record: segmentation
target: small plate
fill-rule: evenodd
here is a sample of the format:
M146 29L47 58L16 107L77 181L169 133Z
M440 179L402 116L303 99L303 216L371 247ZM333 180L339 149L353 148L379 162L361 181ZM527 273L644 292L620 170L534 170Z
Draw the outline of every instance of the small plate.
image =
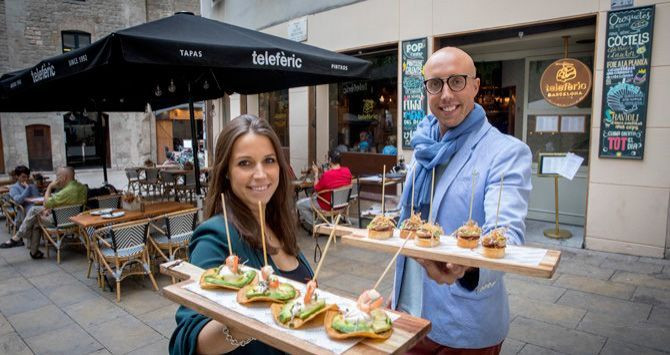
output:
M104 209L100 209L92 211L91 212L90 214L95 216L111 214L112 213L114 209L112 208L102 208Z
M107 219L117 218L125 215L125 212L123 211L117 211L119 212L115 212L108 214L102 215L102 218Z

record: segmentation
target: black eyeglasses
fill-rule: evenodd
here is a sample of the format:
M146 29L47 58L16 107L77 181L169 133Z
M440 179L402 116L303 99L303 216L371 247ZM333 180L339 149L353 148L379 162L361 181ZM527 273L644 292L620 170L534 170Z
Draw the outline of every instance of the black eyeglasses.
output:
M424 81L424 85L428 93L435 95L440 93L446 83L449 88L452 92L457 92L461 91L466 87L467 83L467 78L475 78L475 76L470 76L466 74L453 74L445 78L431 78Z

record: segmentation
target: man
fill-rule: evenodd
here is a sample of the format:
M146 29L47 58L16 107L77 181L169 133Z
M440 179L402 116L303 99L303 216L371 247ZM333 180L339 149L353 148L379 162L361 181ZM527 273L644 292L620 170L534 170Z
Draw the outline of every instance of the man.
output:
M332 149L329 153L329 160L328 167L319 180L318 173L318 167L315 165L312 166L313 173L315 178L314 183L314 189L317 193L325 190L334 189L351 184L352 180L352 176L349 168L341 166L341 155L339 151ZM298 201L297 206L300 219L303 225L307 230L311 230L314 220L310 203L310 197ZM326 210L330 210L330 194L321 194L319 199L317 201L321 209Z
M10 186L9 195L13 201L21 205L23 209L17 209L14 221L16 225L20 226L25 216L25 211L28 211L33 205L32 198L41 197L37 187L29 181L30 177L30 170L27 166L20 165L15 168L12 174L16 179L16 183ZM11 240L4 244L0 244L0 248L25 245L22 239L15 241Z
M87 199L87 187L75 180L75 173L73 168L69 167L62 167L57 170L57 178L47 186L44 197L44 206L34 206L29 210L18 231L10 240L0 246L0 248L9 248L20 245L20 241L24 238L30 239L30 254L33 259L39 259L43 258L43 253L38 249L41 237L41 232L38 217L46 225L53 225L54 222L51 213L51 209L57 207L70 205L85 204ZM55 193L52 192L56 189L60 190Z
M460 49L448 47L438 50L428 60L424 68L425 81L431 113L419 125L412 140L414 155L405 186L411 184L412 169L416 169L415 202L424 219L428 219L430 199L433 195L433 219L449 234L468 221L470 197L474 191L472 217L487 233L494 227L501 178L504 173L504 192L497 225L507 227L508 244L523 244L530 187L531 153L527 145L512 137L501 133L489 124L482 108L474 102L480 84L472 58ZM509 321L509 306L501 272L427 260L401 257L397 260L392 307L432 321L432 331L407 353L413 354L436 354L458 353L497 354L508 331ZM408 217L411 203L411 188L403 192L401 220ZM433 169L435 170L435 190L430 189ZM472 191L473 175L475 183Z

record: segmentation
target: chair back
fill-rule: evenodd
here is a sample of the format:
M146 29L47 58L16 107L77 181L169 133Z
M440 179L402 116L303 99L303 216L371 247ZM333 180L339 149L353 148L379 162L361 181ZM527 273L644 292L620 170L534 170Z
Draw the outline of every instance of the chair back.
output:
M331 198L331 208L334 210L345 208L347 207L351 199L352 185L348 185L333 190Z
M52 214L55 226L58 227L62 227L66 225L71 225L70 217L76 216L83 211L83 205L71 205L65 206L60 207L52 208Z
M186 211L182 211L169 214L165 216L166 234L168 238L172 238L173 236L182 235L186 233L192 233L195 229L197 221L197 215L198 209L194 208Z
M176 183L176 177L172 172L166 171L160 171L160 174L161 180L163 183L174 184Z
M113 195L109 195L101 196L97 197L98 204L98 208L112 208L117 209L120 207L121 195L117 194L111 194Z
M350 199L352 201L358 199L359 195L359 180L357 176L356 178L352 180L352 186L351 190Z
M184 175L184 184L186 187L190 187L194 188L196 184L196 182L195 171L189 171L188 173Z
M144 169L145 173L145 178L148 183L157 183L158 181L158 174L159 170L156 168L146 168Z
M139 179L139 172L137 168L125 168L125 173L129 181L131 180L135 180Z
M146 242L148 228L150 221L148 220L141 220L109 227L109 235L112 240L112 247L114 251L118 253L120 250L127 249L137 249L138 252L142 250ZM105 227L103 230L97 233L105 233Z

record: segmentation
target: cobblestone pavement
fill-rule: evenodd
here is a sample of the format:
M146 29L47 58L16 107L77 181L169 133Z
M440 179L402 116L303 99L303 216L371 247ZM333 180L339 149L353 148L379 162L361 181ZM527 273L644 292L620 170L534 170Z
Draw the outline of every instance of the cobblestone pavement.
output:
M667 354L670 348L670 260L656 259L590 251L562 247L563 255L558 270L552 279L531 278L508 274L505 278L510 300L511 321L509 334L503 345L503 354ZM164 354L171 334L175 326L174 315L177 306L154 291L148 280L140 278L127 279L123 283L121 303L115 302L115 293L99 290L94 279L85 277L87 265L83 251L65 250L60 265L56 264L54 254L49 260L31 260L25 247L0 250L0 354L127 354ZM353 297L361 291L371 287L383 270L391 255L355 249L338 243L332 246L320 277L320 286L325 289ZM301 247L308 259L312 260L314 241L301 229L299 239ZM388 274L379 289L385 297L392 288L392 275ZM9 238L4 226L0 225L0 242ZM158 276L160 286L169 285L169 277ZM326 240L323 236L319 242L324 245Z

